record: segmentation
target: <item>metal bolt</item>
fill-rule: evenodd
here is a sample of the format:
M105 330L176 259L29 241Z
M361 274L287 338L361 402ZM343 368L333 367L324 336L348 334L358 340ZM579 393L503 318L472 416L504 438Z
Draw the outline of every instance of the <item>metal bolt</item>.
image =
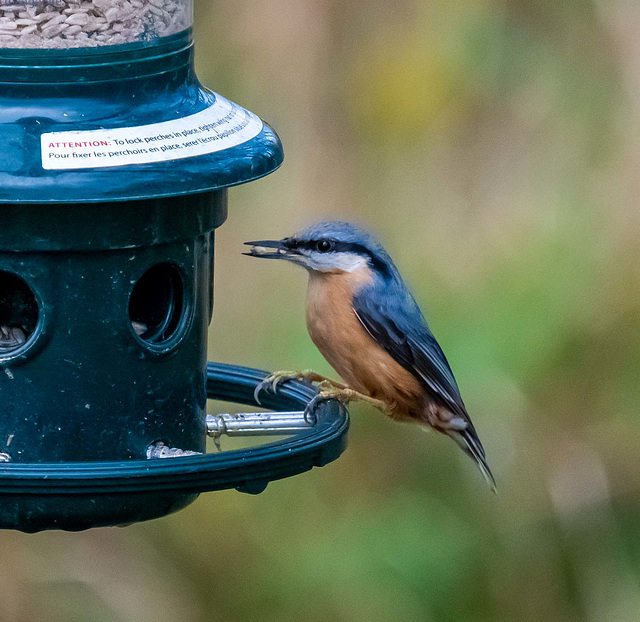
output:
M236 436L263 436L290 434L302 430L311 428L315 422L303 411L285 412L245 413L210 415L206 416L207 435L216 438L224 434L231 437Z

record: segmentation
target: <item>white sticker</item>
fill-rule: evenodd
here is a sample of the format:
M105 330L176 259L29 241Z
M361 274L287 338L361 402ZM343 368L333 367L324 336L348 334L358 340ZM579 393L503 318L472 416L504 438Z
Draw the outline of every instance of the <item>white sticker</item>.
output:
M205 110L183 118L142 126L121 128L55 132L42 134L41 139L42 167L47 170L80 169L131 165L174 160L208 154L239 145L257 136L263 128L262 122L256 115L217 95L215 103Z

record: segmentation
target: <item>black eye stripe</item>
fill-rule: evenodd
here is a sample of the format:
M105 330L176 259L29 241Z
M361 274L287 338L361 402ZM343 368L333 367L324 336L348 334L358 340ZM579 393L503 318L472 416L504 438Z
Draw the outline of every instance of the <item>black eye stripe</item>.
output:
M353 253L367 259L372 268L385 275L389 275L389 266L365 246L354 242L347 242L334 240L326 238L333 246L328 253ZM318 243L322 240L300 240L293 238L288 238L285 242L285 246L290 249L314 251L318 251Z
M341 252L354 253L368 258L372 256L371 252L364 246L360 244L333 240L327 238L326 241L329 242L332 246L330 250L333 252ZM313 251L318 250L318 244L324 240L300 240L290 239L285 242L287 248Z

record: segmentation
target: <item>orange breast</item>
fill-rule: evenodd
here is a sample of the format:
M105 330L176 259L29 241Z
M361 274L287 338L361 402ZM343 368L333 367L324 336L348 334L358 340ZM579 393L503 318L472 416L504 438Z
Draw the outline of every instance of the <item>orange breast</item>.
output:
M312 340L326 359L351 388L386 402L390 406L392 417L400 419L419 418L424 411L425 401L423 389L416 378L399 364L380 346L375 342L360 323L352 309L353 293L367 283L371 276L367 267L350 273L311 273L307 301L307 325Z

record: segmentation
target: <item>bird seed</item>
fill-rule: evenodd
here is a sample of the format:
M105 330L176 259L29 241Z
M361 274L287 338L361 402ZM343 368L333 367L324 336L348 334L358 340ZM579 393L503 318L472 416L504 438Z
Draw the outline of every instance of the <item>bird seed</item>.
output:
M59 49L116 45L152 40L177 33L191 27L191 0L0 0L0 47L11 48L36 48Z

